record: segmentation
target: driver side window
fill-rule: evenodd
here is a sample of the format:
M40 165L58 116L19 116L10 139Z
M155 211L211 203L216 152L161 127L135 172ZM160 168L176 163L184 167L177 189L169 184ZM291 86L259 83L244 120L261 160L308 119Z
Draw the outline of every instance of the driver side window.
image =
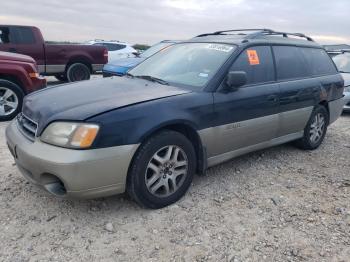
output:
M238 57L235 61L229 71L242 71L246 72L247 76L247 85L260 84L275 81L275 75L271 47L267 46L254 46L256 47L251 47L243 51Z
M0 44L6 44L10 43L9 28L1 27L0 28Z

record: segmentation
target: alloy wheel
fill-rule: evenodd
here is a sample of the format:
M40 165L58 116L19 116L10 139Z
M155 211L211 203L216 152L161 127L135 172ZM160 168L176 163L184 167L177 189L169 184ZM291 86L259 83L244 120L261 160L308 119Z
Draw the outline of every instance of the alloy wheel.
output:
M0 87L0 116L8 116L10 115L17 110L19 102L19 100L15 92L14 92L8 88L4 87Z
M324 133L326 121L325 122L325 117L320 113L319 113L315 115L311 125L310 128L310 141L315 144L319 142L319 141L322 137Z
M186 178L188 170L188 159L186 154L183 149L178 146L173 145L169 145L160 149L156 152L148 163L145 175L145 180L148 191L153 195L160 197L167 197L171 195L177 191L181 186Z

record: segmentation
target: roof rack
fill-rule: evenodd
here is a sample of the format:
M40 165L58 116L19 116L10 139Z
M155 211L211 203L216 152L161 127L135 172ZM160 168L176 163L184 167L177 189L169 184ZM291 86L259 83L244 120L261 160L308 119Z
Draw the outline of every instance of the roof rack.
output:
M275 31L270 29L262 28L264 29L239 29L231 30L217 31L213 33L207 33L199 35L196 37L201 37L213 35L240 35L244 36L244 39L253 39L261 37L270 35L271 36L281 36L287 38L290 36L294 36L302 38L304 38L308 41L314 41L312 38L305 35L301 33L292 33ZM251 33L246 33L248 32L253 32ZM231 34L226 34L228 33L233 33Z
M350 49L337 49L335 50L326 50L328 54L329 53L343 53L350 52Z

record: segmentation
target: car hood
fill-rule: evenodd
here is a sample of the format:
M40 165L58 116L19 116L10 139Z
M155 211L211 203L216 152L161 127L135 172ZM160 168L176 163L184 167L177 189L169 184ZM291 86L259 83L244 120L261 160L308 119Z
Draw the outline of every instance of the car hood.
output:
M136 57L134 58L128 58L120 59L110 62L109 64L114 66L129 67L127 68L133 67L137 65L142 62L142 61L146 59L141 57Z
M34 64L35 62L36 61L32 58L26 55L17 54L13 53L5 52L0 52L0 60L12 61L16 61L21 62L30 63Z
M189 90L160 84L136 78L120 77L122 78L110 78L98 80L85 81L77 83L67 84L49 88L33 93L25 98L23 105L23 114L38 124L38 135L51 122L58 120L81 121L105 112L139 103L167 97L179 95L192 92Z

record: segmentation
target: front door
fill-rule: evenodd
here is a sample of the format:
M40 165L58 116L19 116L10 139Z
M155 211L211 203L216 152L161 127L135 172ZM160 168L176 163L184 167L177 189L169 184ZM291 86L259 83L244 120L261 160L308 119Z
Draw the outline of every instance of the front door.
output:
M215 115L214 126L201 131L201 138L207 149L207 154L209 159L223 154L228 154L236 150L242 149L268 141L276 137L279 123L279 86L275 81L275 73L271 47L269 46L256 46L243 51L231 66L230 71L243 71L247 73L248 81L246 85L230 92L224 91L218 91L214 93L214 107Z
M33 58L36 62L40 68L44 68L45 64L45 53L43 44L40 40L36 38L32 28L31 27L15 26L0 27L0 51L10 52L15 53L27 55Z

